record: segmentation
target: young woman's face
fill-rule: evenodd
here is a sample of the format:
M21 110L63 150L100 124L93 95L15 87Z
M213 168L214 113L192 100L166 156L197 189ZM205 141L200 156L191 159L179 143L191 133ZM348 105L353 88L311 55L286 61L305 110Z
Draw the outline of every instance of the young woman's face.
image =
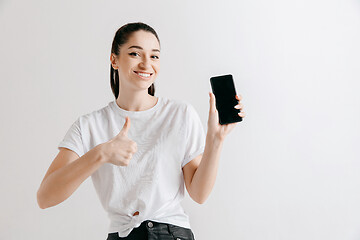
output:
M160 48L159 43L156 37L150 32L140 30L133 33L125 44L121 47L119 56L117 56L116 64L114 68L118 68L119 75L119 79L123 84L130 85L133 87L140 87L145 90L148 89L155 80L159 72L160 68Z

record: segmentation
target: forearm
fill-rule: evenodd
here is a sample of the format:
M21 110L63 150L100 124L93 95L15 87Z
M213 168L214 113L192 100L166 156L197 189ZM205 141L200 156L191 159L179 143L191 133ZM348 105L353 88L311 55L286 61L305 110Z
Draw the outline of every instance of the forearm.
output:
M37 193L37 197L39 205L42 209L54 206L62 202L68 198L80 185L83 182L94 172L103 164L103 158L98 145L94 148L89 151L81 157L69 164L55 171L48 176L42 183Z
M208 134L206 138L206 142L204 152L200 163L198 167L193 176L190 186L192 197L194 200L195 198L197 202L202 203L207 199L211 192L215 183L217 173L218 169L219 160L223 143L223 140L221 140Z

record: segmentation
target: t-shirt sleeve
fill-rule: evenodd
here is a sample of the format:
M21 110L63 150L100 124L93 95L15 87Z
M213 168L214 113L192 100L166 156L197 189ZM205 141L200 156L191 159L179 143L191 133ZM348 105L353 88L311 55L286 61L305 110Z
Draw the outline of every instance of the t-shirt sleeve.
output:
M80 125L80 118L78 118L71 126L65 135L65 136L61 142L59 143L58 148L60 151L60 147L64 147L69 149L73 151L79 155L80 158L83 154L84 156L84 151L82 137Z
M189 162L199 155L203 153L205 146L205 134L204 129L199 116L194 107L190 104L189 103L187 107L186 122L186 129L187 127L185 142L185 153L184 158L182 163L182 167L183 167Z

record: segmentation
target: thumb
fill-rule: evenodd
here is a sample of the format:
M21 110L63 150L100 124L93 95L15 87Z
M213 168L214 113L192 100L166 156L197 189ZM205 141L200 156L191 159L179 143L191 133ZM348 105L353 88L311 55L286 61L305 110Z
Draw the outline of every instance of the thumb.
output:
M210 100L209 99L210 104L210 108L209 111L211 112L215 112L216 110L215 99L215 95L213 93L209 92Z
M128 116L125 118L125 122L123 127L121 131L119 132L125 135L129 134L128 133L128 131L130 127L130 119Z

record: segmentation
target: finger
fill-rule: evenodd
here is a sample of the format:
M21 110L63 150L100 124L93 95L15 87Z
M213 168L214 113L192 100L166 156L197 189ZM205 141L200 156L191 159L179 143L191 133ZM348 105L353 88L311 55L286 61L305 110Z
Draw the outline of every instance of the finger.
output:
M242 97L243 96L239 95L234 96L236 97L236 99L240 101L241 99L242 101Z
M210 92L209 91L210 101L209 99L210 107L209 111L212 112L216 111L215 98L214 94Z
M128 133L128 131L130 127L130 119L128 116L125 118L125 122L123 127L121 131L119 132L125 135L129 134Z
M237 114L241 117L245 117L245 115L246 117L245 112L240 112Z
M234 108L237 109L242 109L243 108L243 104L237 104L239 105L235 105Z

